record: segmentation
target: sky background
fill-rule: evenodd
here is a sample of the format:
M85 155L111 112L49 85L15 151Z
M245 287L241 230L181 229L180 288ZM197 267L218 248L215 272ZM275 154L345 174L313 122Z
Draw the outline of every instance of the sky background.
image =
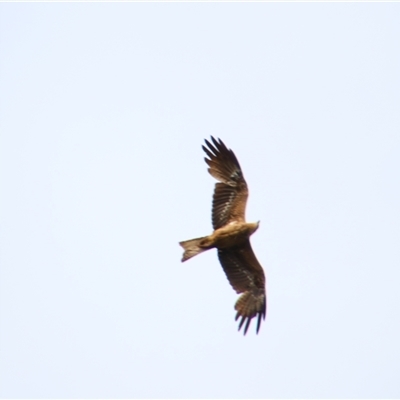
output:
M0 8L0 152L1 174L0 264L0 396L9 398L94 397L258 398L263 397L400 397L400 372L400 4L288 3L238 4L177 3L55 4L1 3ZM268 312L258 337L253 323L245 337L238 330L233 307L237 297L227 281L213 250L182 264L178 242L211 233L211 199L215 181L206 171L201 144L212 135L219 137L237 154L250 189L247 218L261 222L251 244L267 275Z

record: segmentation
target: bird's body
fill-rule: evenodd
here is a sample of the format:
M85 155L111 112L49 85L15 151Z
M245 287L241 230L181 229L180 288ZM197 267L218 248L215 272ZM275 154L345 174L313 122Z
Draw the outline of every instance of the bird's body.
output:
M205 140L208 147L202 146L208 157L204 159L209 166L209 173L219 181L215 187L213 201L212 219L214 231L211 235L186 241L179 243L184 249L182 261L186 261L196 255L213 248L218 249L218 257L230 283L237 293L242 293L235 305L237 312L236 319L241 318L239 330L246 321L244 331L245 335L253 317L258 316L257 327L257 334L260 328L261 319L265 319L266 309L265 276L262 268L254 254L249 241L250 236L258 229L259 223L246 223L245 218L245 210L248 194L248 189L239 164L232 150L228 150L221 140L212 139L213 144Z
M193 247L194 243L201 252L214 248L221 249L229 248L243 244L258 228L259 223L231 222L230 223L214 231L211 235L204 237L187 241L180 242L181 246L186 250L181 261L185 261L197 254L191 254L189 250Z
M255 223L237 222L234 221L214 231L210 238L215 247L220 249L229 248L243 244L258 228L259 223Z

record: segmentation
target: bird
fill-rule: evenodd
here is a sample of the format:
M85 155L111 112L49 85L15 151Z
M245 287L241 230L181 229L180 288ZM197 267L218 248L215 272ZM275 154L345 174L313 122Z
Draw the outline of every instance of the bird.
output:
M235 304L236 315L235 322L240 318L238 332L244 325L244 334L245 336L253 318L257 317L256 334L260 331L261 321L265 320L267 300L266 295L266 281L264 271L254 253L250 243L250 236L258 229L260 221L253 223L245 222L245 212L249 191L240 165L233 151L227 148L221 139L211 136L211 142L206 139L202 148L207 155L204 159L209 168L207 172L218 181L215 185L212 202L212 218L213 234L206 236L179 242L184 251L181 262L184 262L197 255L211 249L216 248L220 263L232 288L240 295Z

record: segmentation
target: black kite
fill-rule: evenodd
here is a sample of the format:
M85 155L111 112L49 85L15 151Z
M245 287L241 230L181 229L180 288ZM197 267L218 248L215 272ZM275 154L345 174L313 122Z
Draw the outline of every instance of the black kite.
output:
M246 321L244 329L245 335L252 319L257 316L257 325L256 332L259 332L261 321L266 316L266 301L265 278L264 272L253 251L249 240L250 236L258 229L259 223L245 223L245 211L248 195L248 188L238 161L232 150L228 149L220 139L216 140L211 136L212 144L205 139L205 143L209 147L201 146L209 158L204 158L209 167L208 172L219 181L215 186L212 207L212 222L214 231L211 235L178 243L184 248L183 262L198 254L213 248L217 248L219 260L232 287L238 293L243 293L236 302L235 308L237 312L235 320L240 318L239 331Z

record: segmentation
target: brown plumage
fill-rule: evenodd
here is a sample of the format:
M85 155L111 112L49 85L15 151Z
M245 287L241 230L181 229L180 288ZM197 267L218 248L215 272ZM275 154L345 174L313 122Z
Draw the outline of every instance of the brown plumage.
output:
M252 319L257 316L257 323L256 332L259 332L261 321L266 316L266 297L264 272L251 247L249 238L257 229L260 223L245 223L245 211L248 195L248 188L238 161L232 150L228 149L220 139L216 140L211 136L212 143L205 140L207 147L201 146L207 155L205 160L209 167L208 172L219 181L215 186L212 207L212 222L214 231L211 235L178 243L184 248L183 262L200 253L213 248L217 248L219 260L232 287L238 294L242 294L235 304L236 314L236 321L240 318L239 331L244 324L244 334L246 334Z

